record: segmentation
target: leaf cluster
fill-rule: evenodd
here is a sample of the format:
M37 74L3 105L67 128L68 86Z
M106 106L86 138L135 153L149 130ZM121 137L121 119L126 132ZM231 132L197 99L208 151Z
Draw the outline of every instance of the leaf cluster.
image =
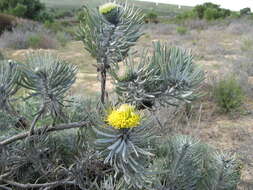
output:
M115 20L119 21L115 24L110 22L101 14L100 14L98 9L89 10L87 7L84 7L84 16L81 20L80 27L78 33L78 37L83 41L85 49L94 57L96 58L99 64L105 63L107 68L109 68L110 64L121 61L126 57L131 45L132 47L142 34L140 31L141 26L143 17L140 10L134 8L126 4L119 4L119 10L115 16Z
M127 59L124 63L126 70L122 77L119 66L117 70L110 71L114 80L115 88L120 101L132 103L140 107L151 107L156 104L164 106L165 105L176 105L181 101L189 102L200 96L197 92L201 83L204 79L204 72L193 63L193 56L188 52L182 49L173 47L172 48L166 43L157 42L153 44L153 51L151 52L151 56L147 56L150 52L147 51L143 53L140 59L136 61L132 58Z

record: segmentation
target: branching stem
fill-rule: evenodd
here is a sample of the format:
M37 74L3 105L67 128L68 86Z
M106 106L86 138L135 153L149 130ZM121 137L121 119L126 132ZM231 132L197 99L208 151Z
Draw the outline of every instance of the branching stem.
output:
M105 102L106 88L106 80L107 76L106 73L106 69L104 68L101 72L101 103L104 104Z
M74 184L74 181L70 181L69 179L62 180L48 183L38 184L24 184L13 181L3 179L0 181L2 181L13 186L17 187L21 189L26 189L24 190L31 189L45 187L45 188L48 187L52 186L55 187L62 185L69 185Z
M89 125L88 124L87 120L82 122L76 122L67 124L63 124L52 126L49 127L45 129L44 127L40 128L36 130L34 130L34 134L40 134L44 132L44 133L58 131L69 129L76 128L78 128ZM29 131L22 133L18 134L0 142L0 146L4 146L10 144L19 140L20 140L24 139L30 135L30 131Z

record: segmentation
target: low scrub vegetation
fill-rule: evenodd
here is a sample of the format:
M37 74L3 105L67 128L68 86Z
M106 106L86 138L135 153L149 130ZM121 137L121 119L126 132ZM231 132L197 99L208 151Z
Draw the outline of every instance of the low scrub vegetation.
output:
M43 49L57 48L58 46L58 42L55 37L53 33L46 29L41 25L35 23L27 22L22 25L19 25L13 28L12 31L6 31L1 35L0 40L0 47L3 48L23 49L32 48L45 48Z
M245 94L240 84L236 78L232 76L230 76L226 78L218 81L216 83L214 86L214 96L217 103L217 104L223 112L227 113L240 110L241 107L243 103L244 97L245 99Z
M14 15L20 17L24 18L31 19L39 20L41 16L42 11L45 10L45 5L43 4L38 0L1 0L0 5L0 11L5 13Z
M251 15L251 9L248 7L244 8L240 10L240 15L243 16L247 15Z
M64 32L56 32L56 33L50 30L45 28L43 25L33 22L29 21L25 21L15 27L13 27L11 31L5 31L0 37L0 47L3 48L23 49L32 48L52 49L56 48L60 46L65 46L67 42L71 40L71 36Z
M228 9L226 9L220 8L220 6L216 4L210 3L203 3L205 4L195 6L191 11L187 11L183 13L178 15L177 18L179 20L190 19L192 18L205 19L209 21L213 20L222 19L223 19L230 16L233 13Z
M146 14L144 18L145 23L158 23L158 14L153 11L151 11L147 13Z
M180 27L176 27L178 28L176 29L178 34L183 35L187 33L187 28L182 26L178 26Z

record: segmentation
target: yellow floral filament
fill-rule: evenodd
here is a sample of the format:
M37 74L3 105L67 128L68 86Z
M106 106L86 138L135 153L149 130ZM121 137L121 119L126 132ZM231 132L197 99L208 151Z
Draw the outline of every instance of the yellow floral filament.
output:
M99 12L102 14L106 14L110 12L114 9L118 7L118 5L114 3L107 3L105 4L100 6L99 8Z
M114 110L113 109L109 115L108 114L107 120L108 124L113 127L117 129L126 128L132 128L138 126L140 123L141 118L140 114L136 113L134 107L130 105L126 104L122 104L118 109Z

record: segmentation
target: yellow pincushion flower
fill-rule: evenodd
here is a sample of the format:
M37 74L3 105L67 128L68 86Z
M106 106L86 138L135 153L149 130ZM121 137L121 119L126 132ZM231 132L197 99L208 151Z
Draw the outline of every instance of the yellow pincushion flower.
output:
M141 118L140 114L136 113L134 107L130 105L126 104L122 104L118 109L114 110L112 110L110 114L108 116L106 121L107 121L109 125L117 129L128 128L132 128L138 126L140 123Z
M103 5L102 4L99 8L99 12L102 14L106 14L110 12L114 9L118 7L118 5L114 3L110 2L112 3L107 3Z

